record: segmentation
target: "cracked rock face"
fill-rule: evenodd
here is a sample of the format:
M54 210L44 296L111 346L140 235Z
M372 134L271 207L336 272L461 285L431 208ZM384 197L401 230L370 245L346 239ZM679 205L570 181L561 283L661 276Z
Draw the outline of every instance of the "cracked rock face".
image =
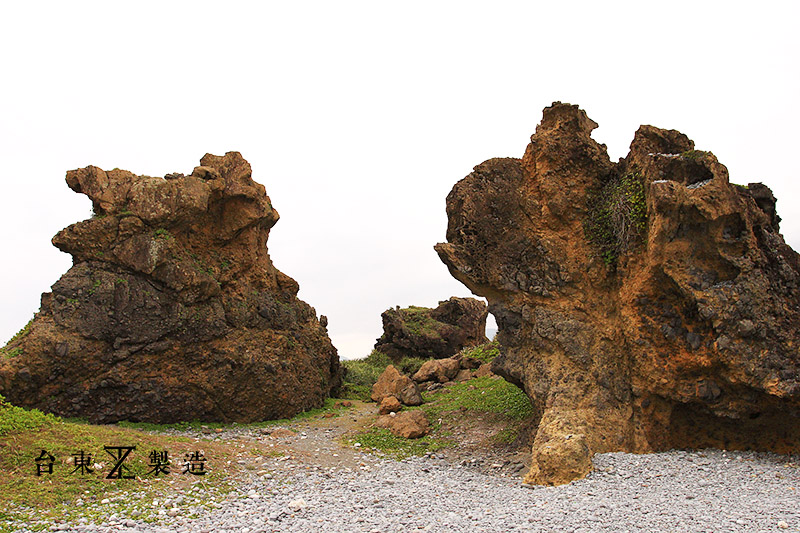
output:
M477 166L471 174L456 184L447 199L447 242L435 247L451 274L477 294L486 298L498 324L501 352L492 369L524 389L535 407L538 428L533 445L533 465L525 481L553 485L581 477L590 470L592 453L614 451L646 452L678 448L715 447L800 452L800 257L782 239L772 191L760 183L742 187L729 184L727 169L709 152L695 151L693 142L681 133L643 125L636 133L628 156L615 164L589 134L597 126L579 107L555 102L545 113L522 159L492 159Z
M313 308L296 298L298 283L275 268L267 252L268 233L279 217L262 186L251 179L251 166L235 151L221 157L207 154L190 175L171 174L163 178L140 176L121 170L104 171L92 166L66 173L69 187L91 198L96 216L68 227L55 236L52 244L73 256L73 267L42 296L41 308L26 333L8 344L0 361L0 392L14 404L101 423L123 420L169 423L184 420L233 421L243 422L286 417L319 405L340 382L339 358Z

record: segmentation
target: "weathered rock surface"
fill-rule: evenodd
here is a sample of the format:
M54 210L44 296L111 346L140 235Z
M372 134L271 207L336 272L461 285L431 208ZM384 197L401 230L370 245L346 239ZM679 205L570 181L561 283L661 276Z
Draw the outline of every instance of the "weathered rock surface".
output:
M190 175L170 174L167 179L135 175L121 170L105 171L92 166L66 173L69 187L90 197L96 217L69 226L54 237L53 244L73 256L73 267L42 296L41 308L27 333L6 348L22 354L0 360L0 392L14 404L105 423L124 419L162 423L196 419L241 422L286 417L319 405L340 382L339 358L313 308L296 298L298 283L274 267L266 250L269 231L279 218L262 185L252 181L250 165L235 151L222 156L206 155Z
M397 362L403 357L436 358L444 358L452 356L465 347L480 345L488 341L485 335L486 321L488 312L486 304L476 299L452 297L443 301L434 309L414 306L387 310L382 315L384 333L376 342L375 349L384 353Z
M389 429L394 436L410 439L419 438L427 434L429 427L428 421L424 413L418 409L413 411L407 411L379 416L375 424L376 426Z
M773 194L763 184L730 185L727 170L710 152L695 151L693 142L680 132L643 125L636 133L628 156L615 164L589 134L597 126L577 106L555 103L545 113L522 159L490 159L457 184L447 198L448 242L435 247L451 274L487 301L498 322L501 352L491 369L523 388L535 406L538 428L533 445L533 466L525 480L535 483L564 483L586 474L593 452L622 451L643 452L676 448L713 447L798 452L800 443L800 257L782 240Z
M379 407L378 414L383 415L402 410L402 405L398 399L394 396L385 396L381 401Z
M435 359L426 361L412 377L415 382L437 381L443 383L454 379L461 368L459 360L452 358L445 358L443 359Z
M410 406L421 405L423 401L417 384L409 377L403 374L392 365L388 365L384 372L379 376L378 380L373 386L371 394L371 399L376 402L381 403L385 397L392 396L398 399L402 404Z

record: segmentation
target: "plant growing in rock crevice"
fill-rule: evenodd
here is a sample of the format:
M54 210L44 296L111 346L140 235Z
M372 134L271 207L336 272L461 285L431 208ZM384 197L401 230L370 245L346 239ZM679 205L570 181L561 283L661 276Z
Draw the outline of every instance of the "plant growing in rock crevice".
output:
M588 240L598 248L599 254L607 265L614 267L620 255L640 244L647 230L647 209L643 181L638 172L633 171L612 179L605 183L600 190L590 196L588 204L588 215L583 226Z

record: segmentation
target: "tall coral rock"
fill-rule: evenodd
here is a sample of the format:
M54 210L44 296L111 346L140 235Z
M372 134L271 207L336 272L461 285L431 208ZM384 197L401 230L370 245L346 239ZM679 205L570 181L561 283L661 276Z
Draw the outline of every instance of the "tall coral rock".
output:
M140 176L121 170L104 171L92 166L66 173L69 187L91 198L95 216L64 229L53 238L54 245L73 256L74 266L43 295L41 307L27 334L7 345L5 352L19 355L0 359L0 392L16 405L38 408L64 416L82 416L103 424L123 419L164 423L194 419L243 422L289 416L319 405L340 382L339 358L313 308L297 298L298 284L274 267L267 252L268 233L279 217L262 186L251 179L251 166L235 151L222 156L206 155L190 175L171 174L163 178Z
M705 446L798 452L800 443L800 258L781 238L773 194L762 183L742 187L729 184L727 169L709 152L694 151L693 142L679 132L643 126L637 131L628 156L615 165L589 134L597 126L579 107L555 102L545 113L522 159L493 159L480 164L447 197L448 241L435 247L452 274L478 295L486 297L497 320L502 353L492 369L524 389L534 405L538 426L533 445L533 465L525 480L532 483L557 484L581 477L590 470L592 453L614 451L642 452Z

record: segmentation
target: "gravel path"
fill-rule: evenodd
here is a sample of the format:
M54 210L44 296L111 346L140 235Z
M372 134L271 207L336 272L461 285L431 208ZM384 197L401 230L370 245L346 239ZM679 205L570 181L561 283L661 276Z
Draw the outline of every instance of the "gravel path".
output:
M103 524L55 525L51 529L87 532L125 531L249 533L279 531L315 532L498 531L678 531L682 532L767 531L800 531L800 458L759 453L708 450L692 452L676 451L646 455L615 453L595 456L595 469L586 479L555 488L521 486L518 479L488 475L448 462L441 456L414 458L399 462L371 457L355 468L319 466L295 457L277 459L269 474L255 475L214 509L192 520L181 517L192 510L168 502L158 526L127 519Z

